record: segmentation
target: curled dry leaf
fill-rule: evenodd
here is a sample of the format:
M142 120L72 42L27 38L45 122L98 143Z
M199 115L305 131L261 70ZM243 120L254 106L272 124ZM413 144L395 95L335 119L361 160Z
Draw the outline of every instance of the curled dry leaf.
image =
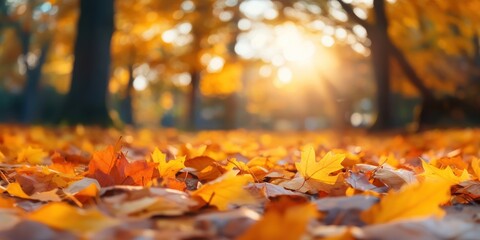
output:
M415 174L411 171L403 169L395 169L387 165L381 166L377 166L366 164L357 164L355 167L359 170L366 172L370 172L373 173L373 178L378 179L387 186L394 189L400 189L403 185L407 184L411 184L417 181Z

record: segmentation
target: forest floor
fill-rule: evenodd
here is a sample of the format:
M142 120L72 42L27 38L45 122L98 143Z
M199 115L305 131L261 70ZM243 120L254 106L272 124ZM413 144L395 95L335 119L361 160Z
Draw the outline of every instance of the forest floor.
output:
M122 130L79 127L70 128L26 127L0 124L0 239L233 239L436 239L441 238L474 239L480 236L480 207L476 204L480 198L480 129L434 130L416 134L392 134L371 135L361 132L316 132L290 133L247 131L182 133L174 130Z

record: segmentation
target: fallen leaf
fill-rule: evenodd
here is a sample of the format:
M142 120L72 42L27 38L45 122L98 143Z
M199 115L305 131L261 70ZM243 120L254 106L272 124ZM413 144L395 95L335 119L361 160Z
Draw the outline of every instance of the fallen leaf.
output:
M440 182L445 182L451 185L457 184L461 182L466 181L470 179L470 177L466 169L463 170L461 175L459 176L455 175L455 174L452 169L448 165L445 169L441 169L436 167L429 164L424 161L422 161L422 166L425 172L419 175L424 177L425 181Z
M17 162L21 163L26 162L32 164L41 164L48 155L47 153L40 148L37 148L29 146L28 147L21 150L18 154L17 158Z
M192 207L196 205L195 201L189 198L187 194L183 192L171 189L157 188L154 187L145 189L145 188L137 186L119 186L117 187L112 187L103 190L103 195L110 191L114 193L107 196L103 196L102 199L110 210L112 215L119 217L123 217L127 216L132 217L138 217L145 218L153 216L178 216L183 214L188 211Z
M441 217L446 213L438 206L447 202L450 197L450 186L444 182L423 182L417 184L407 185L397 192L391 191L381 199L381 201L361 214L362 219L367 223L372 224L384 223L408 219L423 218L432 216Z
M63 203L52 203L44 205L39 209L27 215L27 219L42 223L54 228L62 230L66 230L75 232L79 234L82 233L98 231L115 225L119 222L116 220L106 216L97 210L95 209L81 209L74 207L62 202Z
M311 203L303 201L297 201L293 200L287 196L283 196L272 202L266 207L266 211L263 217L243 234L237 239L242 240L271 239L293 240L302 239L302 236L305 235L307 226L310 220L317 216L316 206Z
M189 159L185 161L185 166L197 170L193 172L200 180L205 181L210 181L215 179L221 176L225 171L215 160L209 157L205 156L199 156L201 157L197 157Z
M41 192L36 192L31 195L27 195L23 190L21 186L18 182L12 182L14 183L10 183L7 187L7 191L10 195L21 198L25 199L29 199L41 201L48 201L59 202L62 200L58 194L57 195L58 189L53 189L49 191Z
M320 181L329 184L333 184L336 182L338 175L333 176L330 174L344 168L341 164L345 157L345 155L341 154L335 154L329 151L320 161L316 161L314 148L311 146L306 146L304 150L301 154L301 159L300 163L295 163L296 168L306 180L312 179Z
M411 171L403 169L395 169L387 165L377 166L366 164L357 164L355 167L359 170L365 171L366 172L370 172L374 178L380 180L384 184L390 188L396 189L400 189L403 185L407 184L411 184L417 181L415 174Z
M186 166L184 164L185 160L186 159L182 157L168 161L167 163L166 158L166 154L162 153L158 148L155 148L151 156L153 162L157 164L157 166L160 176L164 178L175 178L175 174Z
M476 178L479 179L480 179L480 159L475 157L474 157L471 162L471 166Z
M246 204L255 202L254 198L250 194L244 187L248 183L254 181L250 175L241 175L237 176L238 171L233 171L233 170L226 173L217 179L213 181L209 182L201 187L197 191L192 192L192 196L196 196L199 197L211 205L216 206L220 210L226 210L230 204Z
M107 174L111 172L112 169L115 165L115 160L117 156L117 154L115 151L113 146L109 145L106 149L93 153L92 157L89 163L89 175L94 175L96 171L99 171Z

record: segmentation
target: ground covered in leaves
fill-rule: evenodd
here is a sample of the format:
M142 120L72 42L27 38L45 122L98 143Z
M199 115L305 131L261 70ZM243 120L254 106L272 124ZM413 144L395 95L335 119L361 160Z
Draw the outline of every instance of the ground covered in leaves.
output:
M67 128L25 127L4 125L0 129L0 239L77 239L81 238L112 239L338 239L436 239L440 238L473 239L480 236L480 208L476 205L480 197L480 129L431 131L413 135L390 134L370 135L359 132L335 133L331 132L279 133L239 131L231 132L202 132L195 134L186 134L171 130L107 130L81 127Z

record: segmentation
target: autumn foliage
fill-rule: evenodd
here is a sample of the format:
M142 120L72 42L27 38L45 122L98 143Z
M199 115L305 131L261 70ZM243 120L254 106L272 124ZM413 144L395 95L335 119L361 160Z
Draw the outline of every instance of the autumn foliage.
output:
M412 135L368 135L359 131L341 135L327 132L317 133L216 132L201 132L195 135L168 130L106 130L82 127L57 129L37 127L0 126L0 238L33 239L44 233L49 238L116 238L120 236L128 238L147 236L157 239L212 238L264 239L279 239L324 238L328 239L449 238L469 239L480 234L475 219L479 212L476 202L480 199L480 170L478 129L433 131ZM388 231L396 234L387 236Z

